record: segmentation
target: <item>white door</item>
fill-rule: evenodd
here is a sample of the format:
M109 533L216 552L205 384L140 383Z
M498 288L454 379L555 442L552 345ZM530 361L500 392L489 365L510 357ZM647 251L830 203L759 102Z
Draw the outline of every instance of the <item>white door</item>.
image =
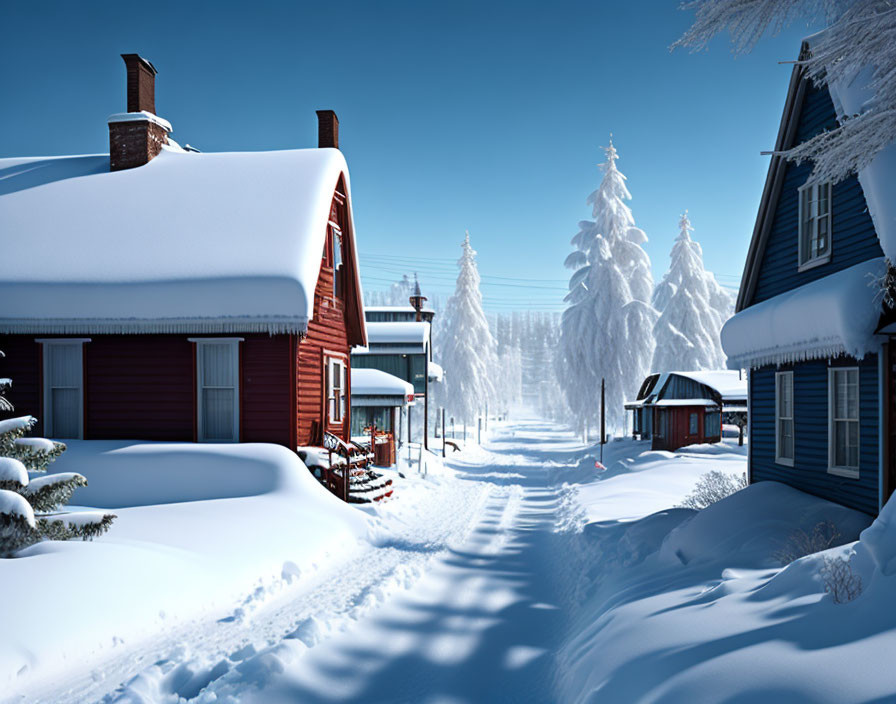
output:
M57 341L43 341L44 373L44 407L46 434L54 438L81 438L83 431L82 411L83 407L83 373L82 352L83 346L81 341Z
M198 433L200 441L213 442L237 442L239 438L239 415L238 410L239 398L238 340L199 341L197 345L198 399Z

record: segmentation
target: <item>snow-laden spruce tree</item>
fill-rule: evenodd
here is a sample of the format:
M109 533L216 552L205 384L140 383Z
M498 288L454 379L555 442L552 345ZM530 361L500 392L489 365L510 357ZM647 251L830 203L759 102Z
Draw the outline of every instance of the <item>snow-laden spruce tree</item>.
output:
M623 404L627 397L633 398L650 369L654 348L653 329L657 316L651 305L653 285L649 258L642 245L647 239L643 231L636 227L632 212L626 203L632 197L625 184L626 177L616 167L618 154L611 141L607 148L601 184L586 200L593 208L594 221L582 221L572 243L576 249L566 259L566 266L575 270L570 280L570 290L565 299L569 305L561 320L560 349L557 358L557 373L572 414L580 428L594 427L599 418L600 390L601 378L606 382L607 422L608 431L622 428L624 417Z
M25 434L30 431L36 422L33 416L23 416L0 421L0 558L12 557L17 551L45 539L56 540L89 539L105 532L116 516L99 512L64 513L61 509L67 504L76 488L87 485L86 479L78 473L61 473L34 478L34 474L40 475L66 448L65 444L41 438L25 438ZM0 411L8 412L14 410L5 395L13 381L3 378L0 382Z
M686 210L679 219L679 232L672 249L670 268L656 291L655 304L662 312L654 327L656 346L652 366L653 372L686 371L725 368L725 357L720 340L721 327L728 316L730 300L711 274L704 269L701 245L689 237L693 229Z
M447 413L460 422L473 423L479 413L484 412L486 404L495 396L495 387L491 375L495 368L496 345L483 310L480 288L480 278L475 260L476 253L471 246L468 231L462 244L462 257L458 260L459 272L454 295L448 301L440 336L441 354L441 363L445 370L445 380L442 385L443 400Z
M694 50L704 49L715 35L727 30L737 53L749 51L767 31L777 32L799 16L812 23L823 22L828 28L813 39L811 55L805 61L808 73L817 83L851 82L864 68L871 72L861 79L874 96L858 115L839 115L840 126L824 132L784 153L787 157L798 162L808 159L814 166L810 182L839 181L867 166L881 150L896 140L896 10L891 0L695 0L682 4L683 9L696 11L695 23L672 47L688 47Z

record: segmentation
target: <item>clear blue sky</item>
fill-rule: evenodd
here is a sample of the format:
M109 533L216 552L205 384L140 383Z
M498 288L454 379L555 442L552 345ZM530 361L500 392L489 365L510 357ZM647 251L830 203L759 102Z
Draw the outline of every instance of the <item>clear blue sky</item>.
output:
M404 271L419 270L427 293L449 294L465 228L478 251L486 304L491 310L560 309L568 273L562 266L579 220L591 216L584 199L599 184L598 164L611 131L620 154L619 167L628 178L636 222L646 231L656 279L665 271L680 212L688 208L708 265L726 286L738 284L767 166L759 152L773 146L791 68L776 62L795 58L806 26L796 26L762 43L752 54L733 58L725 36L699 55L667 49L693 19L672 0L633 2L250 2L15 2L0 0L3 20L0 30L0 157L107 152L107 115L125 110L124 53L138 52L157 66L156 111L174 124L173 138L206 151L287 149L316 146L316 108L334 108L340 119L341 145L349 164L365 288L382 288Z

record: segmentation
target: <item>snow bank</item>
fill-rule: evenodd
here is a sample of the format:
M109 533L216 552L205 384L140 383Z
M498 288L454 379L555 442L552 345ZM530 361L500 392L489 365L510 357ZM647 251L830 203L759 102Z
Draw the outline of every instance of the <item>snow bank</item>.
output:
M604 447L604 465L608 468L603 473L594 468L595 455L584 458L581 469L599 481L584 482L585 477L578 478L582 483L575 487L576 499L588 522L610 520L631 521L676 505L690 493L701 475L711 470L719 470L738 477L746 472L746 446L738 446L736 439L723 441L719 443L687 446L675 452L650 450L650 441L637 441L626 439L612 441Z
M880 306L872 281L886 273L883 258L876 258L853 266L744 309L726 322L722 330L722 342L729 359L729 366L734 368L755 367L837 355L844 353L860 358L878 347L873 335L879 320Z
M369 519L322 488L294 453L280 446L262 444L225 446L163 443L147 444L75 441L53 469L80 471L91 485L75 493L75 500L95 499L95 507L114 507L117 518L107 534L90 542L40 543L21 552L18 559L0 560L0 600L8 604L25 593L36 608L4 611L0 650L0 692L9 697L28 687L56 685L66 677L83 676L83 662L99 667L126 647L139 650L141 643L186 628L197 619L242 619L268 600L336 560L352 556L367 531Z
M333 192L341 174L349 175L343 155L336 149L310 149L272 152L218 153L179 153L167 149L141 168L110 172L108 155L0 160L0 232L19 232L6 245L0 265L0 332L118 333L125 332L303 332L310 317ZM59 222L65 222L65 236L60 235Z
M794 535L809 534L818 523L828 520L839 535L837 544L855 540L871 517L773 482L759 482L699 512L683 509L663 511L633 523L604 522L587 525L578 548L588 580L573 635L558 652L559 701L756 702L760 701L845 702L889 701L894 691L890 653L896 639L896 615L891 608L894 584L867 602L868 592L849 604L836 605L827 593L821 573L824 555L809 555L782 568L777 555L796 545ZM828 558L849 557L854 548L848 545L827 551ZM889 530L880 544L896 545L896 531ZM870 528L855 547L856 553L876 528ZM854 568L868 575L858 559Z

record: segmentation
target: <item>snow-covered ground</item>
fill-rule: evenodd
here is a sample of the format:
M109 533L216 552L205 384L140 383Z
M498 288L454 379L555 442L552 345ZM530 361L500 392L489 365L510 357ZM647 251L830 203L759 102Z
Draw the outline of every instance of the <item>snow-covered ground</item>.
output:
M896 683L884 661L895 642L896 613L890 608L888 527L879 520L858 546L835 548L834 554L858 553L852 564L867 586L865 595L848 604L833 604L819 575L823 557L811 556L782 569L778 557L795 531L831 521L844 541L855 540L870 518L773 483L758 484L701 512L674 507L710 469L737 476L745 471L745 450L733 441L671 453L649 451L649 444L621 439L604 447L604 471L594 467L600 448L584 447L568 432L537 419L494 425L487 444L449 455L444 467L432 456L426 478L405 466L393 501L363 509L340 505L311 483L275 448L244 445L246 456L281 465L279 480L241 489L247 495L123 509L109 534L94 542L31 549L40 555L0 563L0 590L23 595L31 607L5 616L0 665L3 699L62 702L288 702L866 701L894 696ZM161 448L121 450L151 455Z

